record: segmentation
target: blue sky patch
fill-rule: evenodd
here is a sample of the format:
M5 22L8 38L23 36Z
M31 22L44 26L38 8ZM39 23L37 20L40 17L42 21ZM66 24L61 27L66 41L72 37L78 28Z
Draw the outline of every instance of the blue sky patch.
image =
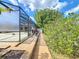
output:
M78 13L79 13L79 0L3 0L3 1L11 3L15 5L18 5L23 8L26 13L31 17L34 17L35 11L38 10L48 8L59 10L61 12L66 15L68 15L68 13L73 13L71 12Z

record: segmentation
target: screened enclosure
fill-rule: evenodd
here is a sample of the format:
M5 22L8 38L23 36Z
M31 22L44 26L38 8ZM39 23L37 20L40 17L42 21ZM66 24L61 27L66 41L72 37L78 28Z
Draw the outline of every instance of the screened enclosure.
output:
M0 2L0 39L1 43L3 41L19 41L20 42L24 40L29 36L32 35L32 31L31 30L33 26L32 27L32 23L31 19L21 7L13 5L12 4L1 1Z

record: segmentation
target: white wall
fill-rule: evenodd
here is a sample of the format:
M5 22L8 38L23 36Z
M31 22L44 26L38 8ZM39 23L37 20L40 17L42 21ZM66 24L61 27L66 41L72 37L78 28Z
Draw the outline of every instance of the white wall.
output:
M0 15L0 31L18 31L19 29L19 12L17 11L15 12L2 12Z

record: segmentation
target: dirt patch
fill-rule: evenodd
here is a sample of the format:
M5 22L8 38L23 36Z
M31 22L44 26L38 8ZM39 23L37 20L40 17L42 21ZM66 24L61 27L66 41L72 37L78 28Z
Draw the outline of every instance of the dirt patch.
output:
M11 51L3 56L3 59L20 59L22 55L25 51L26 50L11 50Z
M4 50L6 48L0 48L0 52Z

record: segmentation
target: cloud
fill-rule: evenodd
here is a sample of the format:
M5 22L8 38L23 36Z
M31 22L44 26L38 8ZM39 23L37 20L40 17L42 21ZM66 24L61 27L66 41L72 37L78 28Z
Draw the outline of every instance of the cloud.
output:
M17 5L18 5L18 4L17 0L9 0L12 4Z
M32 11L36 11L34 10L39 9L52 8L58 10L59 9L60 10L61 9L69 3L65 2L59 2L59 0L8 0L11 1L13 4L18 5L17 1L22 4L24 4L25 8L26 7L28 6L31 10Z
M74 13L79 11L79 5L77 5L77 6L69 10L64 13L66 15L68 15L68 13Z
M68 3L66 2L59 2L52 8L58 10L59 10L66 6Z
M35 9L35 7L33 3L30 3L29 9L30 7L31 11L34 11Z
M18 0L20 4L21 3L28 5L30 6L28 7L32 10L30 11L33 11L37 9L41 9L53 7L53 5L57 4L58 2L58 0Z
M59 2L59 0L8 0L11 1L13 4L18 5L17 1L22 4L24 4L25 8L27 6L32 10L30 11L35 11L37 9L43 9L47 8L60 9L67 5L67 2Z
M33 11L37 9L43 9L47 8L60 9L67 5L67 2L59 2L59 0L17 0L20 2L18 3L22 3L28 5L30 6L28 7L32 10L30 11Z

